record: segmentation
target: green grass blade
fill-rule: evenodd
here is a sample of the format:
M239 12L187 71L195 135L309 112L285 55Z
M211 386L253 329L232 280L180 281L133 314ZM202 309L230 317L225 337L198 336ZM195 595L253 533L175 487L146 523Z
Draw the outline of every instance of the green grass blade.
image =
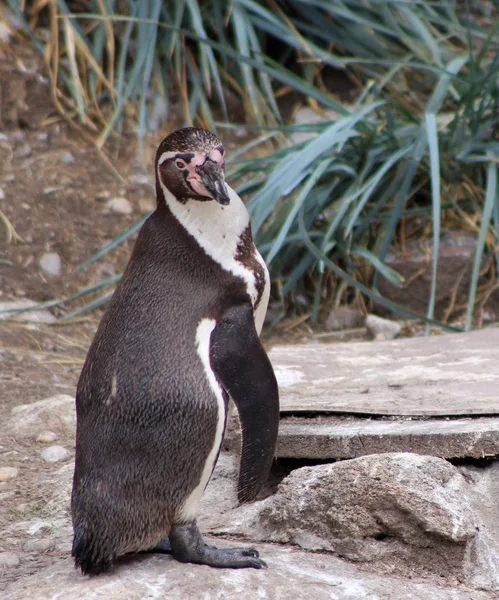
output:
M297 215L303 204L307 199L311 191L325 171L329 164L329 160L322 160L310 175L295 200L289 214L279 232L269 252L265 258L268 265L270 265L273 259L277 254L286 238L291 227L295 220Z
M75 293L65 297L39 303L28 308L19 308L0 311L0 314L11 313L21 313L28 312L62 306L62 305L94 292L98 291L103 288L117 283L120 279L122 274L120 273L95 284L84 288Z
M78 266L70 275L70 276L82 270L94 262L102 257L108 252L115 248L140 229L149 216L149 214L136 222L121 234L106 244L97 252Z
M485 198L479 234L473 263L473 267L469 291L465 325L465 332L471 329L478 283L480 272L482 258L486 242L486 238L494 206L499 203L499 191L497 183L497 164L499 161L499 155L490 155L490 161L487 170L487 178Z
M73 311L70 313L59 319L60 322L64 322L86 313L104 304L111 298L114 293L114 290L105 294L82 307Z
M350 250L350 254L361 257L368 261L380 274L382 276L393 285L400 288L404 283L404 277L396 271L384 263L380 261L377 256L365 248L354 246Z
M427 113L425 117L430 159L430 169L433 215L433 253L431 286L427 314L428 319L433 319L434 315L435 304L437 285L437 274L439 253L440 231L441 201L440 203L440 163L438 138L435 114ZM425 331L426 335L430 335L430 327L427 322Z

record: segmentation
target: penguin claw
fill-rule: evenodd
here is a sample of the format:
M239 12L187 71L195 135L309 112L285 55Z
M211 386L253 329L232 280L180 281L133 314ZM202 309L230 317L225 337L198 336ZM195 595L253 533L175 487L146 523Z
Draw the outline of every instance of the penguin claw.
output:
M244 556L257 558L259 557L259 553L256 549L251 547L249 548L237 548L219 549L213 546L206 545L206 547L219 552L224 552L231 555L238 556Z
M259 557L259 553L253 548L232 548L222 549L211 546L205 546L205 557L208 561L203 564L208 564L215 567L248 568L268 568L267 564Z

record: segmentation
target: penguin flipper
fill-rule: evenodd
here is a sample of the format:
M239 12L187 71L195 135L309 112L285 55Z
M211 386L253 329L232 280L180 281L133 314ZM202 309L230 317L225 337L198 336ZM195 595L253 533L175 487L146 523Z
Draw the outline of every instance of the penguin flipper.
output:
M243 440L240 472L238 486L238 497L240 502L253 501L267 478L275 452L279 422L279 402L277 381L270 361L261 343L255 327L253 309L250 302L229 308L218 322L211 335L210 350L210 360L212 368L220 382L237 407L241 423Z

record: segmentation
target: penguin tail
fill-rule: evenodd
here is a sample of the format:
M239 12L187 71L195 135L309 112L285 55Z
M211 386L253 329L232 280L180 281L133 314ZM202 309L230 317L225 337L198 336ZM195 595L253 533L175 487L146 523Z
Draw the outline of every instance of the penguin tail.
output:
M76 567L81 569L83 574L96 575L108 571L112 565L114 558L113 554L105 552L103 548L99 546L96 540L85 534L82 527L75 527L75 533L72 548L72 557L74 557Z

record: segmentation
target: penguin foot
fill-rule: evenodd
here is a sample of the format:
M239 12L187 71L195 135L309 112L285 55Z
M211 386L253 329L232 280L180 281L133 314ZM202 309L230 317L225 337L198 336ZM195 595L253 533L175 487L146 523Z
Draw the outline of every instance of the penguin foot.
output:
M196 523L194 522L186 525L173 525L169 537L173 556L179 561L200 564L205 564L214 567L225 568L255 568L259 569L268 565L260 558L257 550L253 548L235 548L221 549L205 544Z
M157 545L149 549L141 551L144 553L151 553L170 554L172 553L172 549L170 541L168 536L166 536L161 539Z

